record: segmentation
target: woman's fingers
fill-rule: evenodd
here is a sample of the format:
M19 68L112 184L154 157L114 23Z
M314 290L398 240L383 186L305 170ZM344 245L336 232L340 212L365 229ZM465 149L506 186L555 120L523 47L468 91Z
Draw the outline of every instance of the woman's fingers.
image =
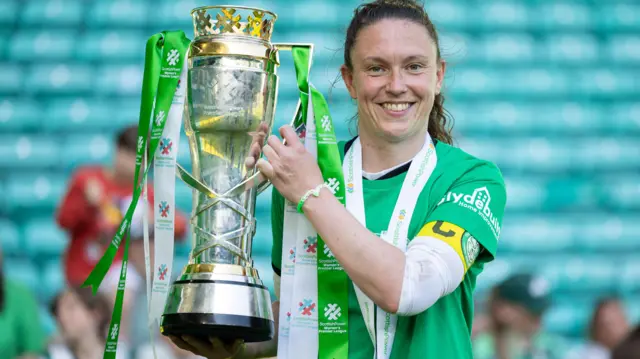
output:
M207 353L216 352L215 348L211 347L210 343L206 342L191 336L182 336L183 340L192 347L196 349L196 350L195 354L200 353L199 355L207 357Z
M272 165L266 160L262 158L257 161L257 162L256 166L263 176L269 179L273 178L275 176L275 172Z
M197 355L202 355L197 350L182 339L178 337L174 336L169 336L170 339L175 345L181 349L191 352Z

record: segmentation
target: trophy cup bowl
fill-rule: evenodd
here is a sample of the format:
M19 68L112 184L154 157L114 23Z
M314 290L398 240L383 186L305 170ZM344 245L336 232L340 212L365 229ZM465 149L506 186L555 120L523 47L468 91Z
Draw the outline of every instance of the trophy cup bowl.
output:
M267 341L273 338L275 330L269 291L260 279L251 259L252 239L256 231L255 206L258 190L256 186L245 186L257 170L245 167L245 159L251 156L251 148L260 136L270 134L273 125L277 96L278 79L276 73L279 64L277 48L270 42L276 15L266 10L236 6L210 6L193 9L192 14L195 36L189 47L188 70L184 123L189 145L194 178L209 189L210 193L194 190L191 221L193 247L188 263L177 280L171 284L160 324L161 334L174 336L191 335L201 337L217 337L224 341L243 340L247 342Z

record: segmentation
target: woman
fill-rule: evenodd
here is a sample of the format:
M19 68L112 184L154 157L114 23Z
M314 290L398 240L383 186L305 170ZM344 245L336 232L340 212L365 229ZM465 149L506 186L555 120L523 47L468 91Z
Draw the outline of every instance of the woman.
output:
M74 287L61 292L52 302L50 310L56 321L61 336L60 342L49 345L46 358L53 359L87 359L102 358L110 315L107 299L101 294L93 295L89 288ZM118 354L118 359L129 357L119 349Z
M173 339L179 346L209 358L251 358L277 355L281 358L373 358L375 341L379 358L472 358L470 335L473 313L473 292L477 276L494 256L506 199L505 187L500 171L491 163L477 159L451 146L452 138L446 127L441 90L446 65L440 56L437 33L422 6L413 1L379 0L358 7L347 31L342 76L351 96L358 103L358 137L338 144L347 186L345 207L325 183L315 157L308 151L290 126L279 129L286 145L273 135L262 150L266 158L257 161L257 167L274 185L272 220L274 243L272 256L279 311L278 337L272 342L248 345L198 342L189 337ZM322 257L336 260L342 266L331 268L336 284L332 287L315 267ZM289 247L290 240L296 241L296 216L302 216L316 236L298 236L306 248Z
M623 305L618 298L612 297L600 300L597 304L594 311L589 325L588 340L585 344L572 352L568 357L572 359L610 359L612 350L628 335L631 326L627 319Z

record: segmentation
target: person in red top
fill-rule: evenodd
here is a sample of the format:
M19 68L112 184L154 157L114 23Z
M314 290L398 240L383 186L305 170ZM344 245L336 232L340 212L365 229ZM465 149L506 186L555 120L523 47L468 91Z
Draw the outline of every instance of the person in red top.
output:
M135 171L137 136L137 126L131 126L120 131L117 137L113 163L111 167L93 166L80 167L72 176L69 187L58 209L56 217L58 225L69 233L70 239L64 258L65 276L69 286L78 286L82 284L96 265L113 238L131 201ZM140 201L132 219L130 232L131 240L129 266L127 273L127 292L134 294L140 286L145 271L142 220L142 201ZM122 245L100 289L114 300L124 247ZM175 234L177 239L183 239L187 229L187 221L183 213L175 211ZM149 206L150 240L153 240L153 188L149 184L147 191Z

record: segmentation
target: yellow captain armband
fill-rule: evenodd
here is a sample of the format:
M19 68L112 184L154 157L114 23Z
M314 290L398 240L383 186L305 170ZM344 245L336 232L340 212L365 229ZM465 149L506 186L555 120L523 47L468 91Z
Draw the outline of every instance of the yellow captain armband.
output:
M463 264L465 273L473 264L477 258L480 252L480 244L471 234L460 227L451 223L442 221L432 221L423 226L419 232L417 237L430 237L438 239L450 245L456 252L460 258Z

